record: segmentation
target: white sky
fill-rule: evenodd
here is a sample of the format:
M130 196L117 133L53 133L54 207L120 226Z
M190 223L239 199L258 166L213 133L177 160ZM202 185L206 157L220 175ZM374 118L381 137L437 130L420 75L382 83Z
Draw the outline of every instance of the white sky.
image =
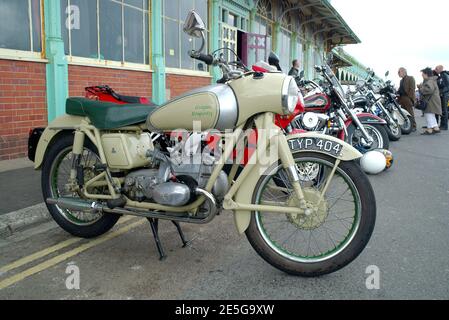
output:
M332 0L332 4L338 11L361 40L362 44L345 46L345 50L366 66L374 69L378 75L383 77L386 71L390 71L390 78L398 83L397 69L402 66L408 69L408 73L414 76L418 84L422 81L420 70L428 66L433 68L437 65L442 64L449 71L449 0Z

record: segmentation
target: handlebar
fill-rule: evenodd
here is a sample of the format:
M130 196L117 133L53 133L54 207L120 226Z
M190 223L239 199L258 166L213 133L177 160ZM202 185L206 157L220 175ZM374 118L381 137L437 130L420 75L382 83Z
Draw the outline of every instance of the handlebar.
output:
M214 62L214 58L212 55L208 54L199 53L195 52L191 52L190 56L195 59L203 62L207 65L212 65Z

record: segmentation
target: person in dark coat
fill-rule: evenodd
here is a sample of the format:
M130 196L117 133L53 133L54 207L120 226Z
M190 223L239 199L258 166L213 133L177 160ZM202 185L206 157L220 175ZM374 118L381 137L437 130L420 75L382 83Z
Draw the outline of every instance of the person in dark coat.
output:
M439 88L442 108L442 113L440 125L440 130L448 130L448 111L449 89L449 72L444 70L444 66L440 65L435 68L435 73L438 77L437 82Z
M421 99L427 103L427 107L424 111L425 117L427 124L427 129L421 134L426 135L432 135L441 132L436 119L436 115L441 115L442 113L440 94L437 82L437 76L434 76L434 71L430 68L426 68L422 70L423 82L419 87L419 90L421 95Z
M414 107L416 103L416 97L415 93L416 85L415 79L411 76L407 76L407 70L404 68L400 68L398 72L399 77L401 78L400 87L398 92L399 96L399 100L398 101L401 106L409 112L412 117L413 125L413 130L416 131L416 122L415 118Z
M300 65L299 60L295 59L292 63L292 67L289 72L288 75L294 77L297 83L299 83L301 79L305 78L304 77L304 71L301 71L300 69Z

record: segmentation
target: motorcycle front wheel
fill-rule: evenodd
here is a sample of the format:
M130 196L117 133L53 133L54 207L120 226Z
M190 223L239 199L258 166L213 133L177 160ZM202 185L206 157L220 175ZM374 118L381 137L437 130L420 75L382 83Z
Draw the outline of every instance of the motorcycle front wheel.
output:
M250 225L246 232L246 236L254 249L263 259L276 268L289 274L306 277L316 277L335 272L344 267L356 259L366 246L374 229L376 217L376 202L374 192L366 175L355 162L341 162L337 168L322 201L320 201L322 191L335 166L335 159L325 155L314 153L294 154L300 181L308 206L318 208L309 216L302 215L256 212L252 213ZM253 193L253 203L280 206L295 206L297 201L287 174L280 163L276 168L269 168L268 174L261 177Z
M402 134L407 135L411 134L411 133L413 130L413 119L411 115L409 116L407 116L405 121L403 125L401 127Z
M401 139L402 135L402 130L400 126L396 124L397 125L391 125L386 127L387 133L390 141L398 141Z
M378 125L364 124L364 126L369 135L373 138L374 142L370 145L367 145L362 133L353 123L347 129L348 134L346 138L346 142L350 144L360 151L370 151L378 149L384 149L388 150L390 142L388 134L385 125Z

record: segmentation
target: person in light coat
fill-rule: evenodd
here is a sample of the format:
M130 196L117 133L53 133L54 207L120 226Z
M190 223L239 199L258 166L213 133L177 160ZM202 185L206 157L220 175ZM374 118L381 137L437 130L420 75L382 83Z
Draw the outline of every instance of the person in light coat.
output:
M436 75L435 77L432 68L426 68L421 70L424 82L419 86L419 91L421 95L421 99L427 102L427 107L424 111L425 117L427 124L427 129L421 134L426 135L432 135L441 132L437 122L436 115L442 115L442 109L440 95Z

